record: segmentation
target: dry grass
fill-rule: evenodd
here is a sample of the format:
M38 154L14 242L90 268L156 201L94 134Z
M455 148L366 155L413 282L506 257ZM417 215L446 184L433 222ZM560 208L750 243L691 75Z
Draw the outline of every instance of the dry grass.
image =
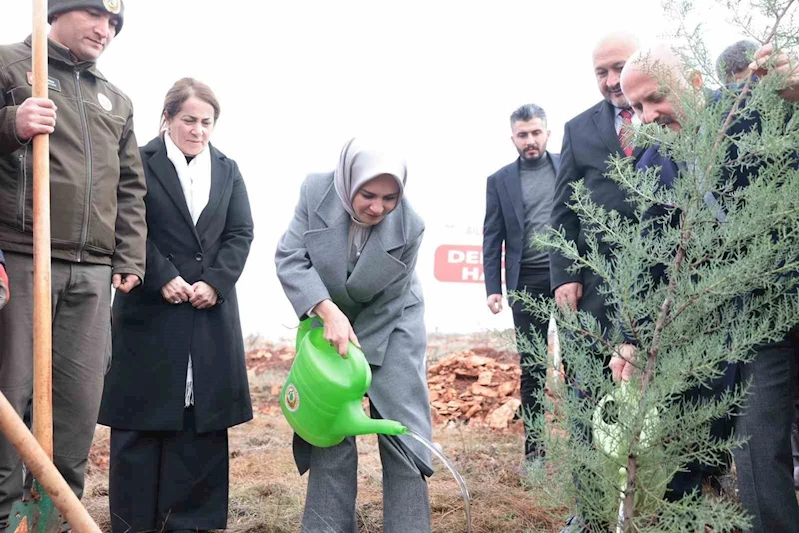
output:
M299 531L307 477L300 477L294 465L291 449L291 429L282 417L272 390L275 385L282 384L287 372L283 367L250 376L256 419L230 431L231 479L228 530L234 533L278 533ZM565 509L551 510L540 504L535 494L523 487L516 472L521 457L523 434L520 422L516 422L507 432L461 426L438 427L433 439L440 444L464 477L472 494L473 533L519 533L560 530ZM381 472L376 437L358 437L359 457L359 491L357 512L361 533L378 533L382 531L382 497ZM437 533L461 533L466 531L463 503L457 484L442 464L430 482L430 491L433 531ZM92 451L84 503L103 531L109 531L107 484L108 430L98 426ZM462 343L448 338L445 343L451 348ZM486 348L492 344L490 340L485 340Z
M231 487L228 530L237 533L277 533L298 531L304 500L306 478L298 475L292 459L290 428L279 413L257 414L255 421L230 430L231 465ZM445 428L437 431L435 437L467 481L472 495L473 532L478 533L499 532L558 531L562 523L561 514L537 507L536 497L522 486L516 474L522 442L520 427L500 434L482 429ZM362 533L377 533L382 531L382 502L381 471L375 437L359 437L359 492L357 512ZM457 484L442 465L430 482L433 531L437 533L466 532L463 504ZM84 503L103 531L110 531L107 492L107 470L94 466L89 471ZM108 429L98 428L94 445L97 451L108 447Z
M291 429L282 417L275 395L286 378L291 362L280 358L290 346L269 345L265 347L275 357L252 360L249 378L255 413L254 421L230 430L230 493L228 530L233 533L295 533L299 531L307 479L298 475L291 452ZM561 530L567 510L550 508L542 495L523 486L517 474L523 443L522 422L514 422L508 431L498 431L452 423L436 428L433 439L441 445L467 482L472 496L473 533L525 533ZM360 533L378 533L382 531L382 497L381 472L376 437L358 437L359 457L359 491L357 512ZM443 465L439 465L438 472L429 480L433 533L462 533L466 531L463 503L457 484ZM110 531L107 482L109 430L98 426L90 457L84 503L103 531ZM428 357L431 364L445 355L469 350L509 362L515 360L515 356L501 351L508 349L508 341L493 334L472 336L450 335L430 335ZM725 496L731 500L737 499L732 488Z

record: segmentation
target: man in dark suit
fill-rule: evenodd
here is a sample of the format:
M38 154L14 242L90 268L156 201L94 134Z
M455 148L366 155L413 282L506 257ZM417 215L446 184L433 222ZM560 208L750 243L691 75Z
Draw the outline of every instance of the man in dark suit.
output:
M726 83L743 83L749 74L749 65L753 55L759 47L756 43L750 40L743 40L735 43L726 48L715 62L720 79L726 80ZM799 490L799 387L797 388L794 401L794 416L791 439L793 458L793 471L794 487Z
M750 440L735 452L741 503L753 518L751 531L761 533L768 530L799 533L799 509L791 481L791 452L790 435L793 416L791 391L796 382L799 363L799 323L781 341L755 347L755 360L740 366L741 381L752 384L747 404L735 423L738 434ZM632 57L622 76L625 94L643 123L658 123L678 132L682 129L679 109L671 100L672 95L691 86L698 90L702 90L702 77L696 72L688 79L684 74L680 61L668 47L660 45L650 50L639 51ZM662 156L656 147L651 147L640 157L639 168L661 167L661 186L670 187L678 173L678 165ZM774 63L775 68L788 76L788 85L780 94L788 101L799 101L799 66L781 54ZM610 364L615 379L624 379L633 373L633 366L628 362L634 351L633 345L622 345ZM736 187L745 187L761 167L728 167L723 170L720 181L734 183ZM664 95L661 83L646 65L656 61L671 70L673 83L680 85ZM731 124L726 133L733 138L743 132L759 129L759 119L754 115ZM739 157L737 145L732 144L727 161L735 161ZM771 47L764 47L754 55L761 60L771 54ZM795 155L794 168L798 164Z
M603 100L567 122L565 126L560 169L556 182L555 199L551 219L552 228L564 230L567 239L576 242L581 255L587 251L584 231L577 215L569 206L573 183L582 179L597 204L609 210L615 210L625 217L634 217L633 207L625 202L625 194L616 183L605 176L607 169L606 161L611 154L634 156L639 154L625 140L622 125L632 123L632 112L621 90L619 79L621 71L629 57L638 47L636 39L629 34L615 33L604 38L597 45L593 54L594 72ZM557 304L591 312L607 330L608 326L604 300L598 291L602 280L592 272L582 271L574 274L567 272L572 263L557 252L550 255L551 282ZM603 244L602 252L610 252Z
M587 253L585 234L578 216L570 207L573 183L582 180L597 204L609 210L615 210L624 217L634 217L634 208L625 202L625 194L616 183L605 176L608 170L606 161L612 154L638 156L640 151L633 148L625 138L623 126L632 123L633 114L620 86L620 74L627 60L638 47L637 39L628 33L616 32L601 39L593 51L594 74L603 100L589 108L566 123L561 154L561 164L556 180L555 198L551 216L551 227L564 231L567 239L576 243L581 254ZM604 297L598 292L603 279L587 269L576 273L567 272L572 263L560 254L552 252L550 256L551 287L558 305L586 311L594 315L605 331L609 329ZM577 515L568 520L565 532L585 531L583 520ZM607 255L610 251L607 245L601 244L600 251ZM568 356L564 360L568 372Z
M488 178L483 247L485 283L488 296L487 304L492 313L498 314L502 309L501 266L503 244L505 249L505 278L507 290L525 291L534 297L550 294L549 258L547 252L533 247L531 241L533 234L545 230L549 223L556 177L559 167L559 155L547 152L548 131L545 110L534 104L526 104L511 114L512 141L520 157ZM545 382L546 368L532 365L536 358L520 349L522 370L521 381L521 399L524 412L533 416L543 413L543 406L539 405L537 393ZM547 323L524 311L522 302L511 298L514 324L519 333L531 332L531 328L541 336L547 336ZM525 458L529 461L537 460L541 454L528 434L525 441Z

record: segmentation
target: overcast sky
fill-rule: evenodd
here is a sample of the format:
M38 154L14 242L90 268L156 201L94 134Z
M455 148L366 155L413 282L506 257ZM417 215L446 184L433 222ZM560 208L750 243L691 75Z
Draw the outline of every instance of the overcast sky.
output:
M180 0L126 0L124 29L98 62L101 71L133 100L138 143L142 146L156 135L165 92L177 79L190 75L211 85L223 109L211 143L238 162L247 185L255 219L256 235L247 267L238 285L244 332L289 337L297 321L277 281L273 260L276 243L290 221L302 181L309 172L333 170L342 144L352 135L377 133L397 139L409 162L408 197L426 222L427 229L417 268L424 287L428 330L446 332L474 331L511 326L509 311L493 318L486 307L483 284L441 283L434 278L434 251L443 244L480 244L487 176L517 157L510 140L509 115L519 105L532 102L545 107L552 132L549 151L560 152L563 123L601 99L592 74L591 51L599 36L623 27L651 42L669 28L658 0L464 2L451 0L358 0L269 2ZM7 0L0 22L0 43L22 41L30 32L30 3L26 0ZM708 11L715 1L700 0L707 44L713 56L740 36L722 13Z

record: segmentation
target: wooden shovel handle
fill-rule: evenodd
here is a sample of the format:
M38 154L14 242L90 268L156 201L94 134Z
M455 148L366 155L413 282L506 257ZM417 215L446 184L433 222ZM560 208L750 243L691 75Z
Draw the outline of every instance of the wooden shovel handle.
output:
M100 529L82 505L45 452L33 436L4 395L0 391L0 430L17 451L27 467L33 474L35 478L47 492L58 510L76 533L100 533Z
M33 327L34 363L34 377L33 424L35 437L49 458L53 458L52 379L52 322L51 297L50 198L49 155L49 135L36 135L33 140L33 227L34 279L33 295L34 317ZM33 97L48 98L47 0L33 0L32 64L33 74Z

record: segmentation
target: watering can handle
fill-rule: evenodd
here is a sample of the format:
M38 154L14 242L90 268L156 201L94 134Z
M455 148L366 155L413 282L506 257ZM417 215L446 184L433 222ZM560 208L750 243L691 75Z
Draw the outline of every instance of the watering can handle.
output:
M301 321L297 329L296 342L298 346L302 340L312 328L312 326L314 319L318 319L321 323L322 321L321 317L314 317L310 316L305 319Z
M305 319L301 321L299 325L297 330L296 341L296 349L299 350L300 345L302 341L309 332L314 329L313 324L315 320L324 325L324 321L322 317L318 315L309 316Z
M314 329L313 325L313 321L317 319L320 323L324 323L323 319L318 316L313 317L309 317L302 321L298 327L296 341L296 352L299 353L300 347L306 336ZM349 343L348 356L346 359L351 366L355 368L359 365L366 365L368 368L368 363L363 355L361 350L350 341ZM354 357L353 355L356 350L360 357ZM369 376L369 381L372 379Z
M314 316L310 316L305 319L301 321L298 327L296 339L296 349L299 349L300 344L304 338L313 328L313 324L314 320L318 320L324 326L324 321L321 316L316 315ZM349 341L349 345L348 354L352 349L354 345L357 348L352 341Z

